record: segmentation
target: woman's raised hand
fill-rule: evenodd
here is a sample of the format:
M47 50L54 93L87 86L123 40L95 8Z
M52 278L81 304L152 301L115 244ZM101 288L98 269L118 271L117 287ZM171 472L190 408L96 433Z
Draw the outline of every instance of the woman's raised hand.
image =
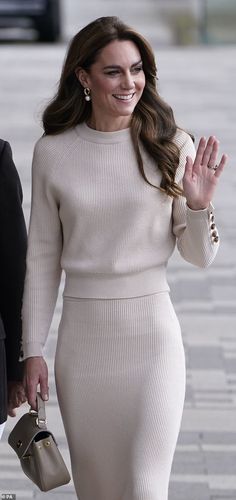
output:
M191 157L187 157L186 162L185 171L183 179L183 188L187 203L190 209L195 210L199 210L207 208L213 197L220 176L223 171L227 161L227 155L223 154L219 163L217 166L217 158L219 146L219 142L213 135L207 140L203 136L200 140L197 150L194 163Z

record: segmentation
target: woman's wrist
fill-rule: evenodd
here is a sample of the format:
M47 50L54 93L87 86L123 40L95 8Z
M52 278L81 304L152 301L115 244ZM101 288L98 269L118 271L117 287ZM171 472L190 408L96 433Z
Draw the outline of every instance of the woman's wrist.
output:
M209 207L209 203L208 205L202 204L192 204L192 203L187 201L187 205L189 209L194 211L205 210Z

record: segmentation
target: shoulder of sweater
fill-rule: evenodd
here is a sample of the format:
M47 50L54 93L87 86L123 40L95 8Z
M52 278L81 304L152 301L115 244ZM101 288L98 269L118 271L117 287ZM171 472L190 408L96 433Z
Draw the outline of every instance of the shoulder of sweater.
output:
M76 133L74 127L68 130L59 134L53 135L44 135L38 139L35 145L34 153L43 155L47 156L53 160L53 156L56 159L63 157L68 153L69 153L74 144L78 141L78 137Z
M70 153L78 142L78 137L76 133L74 127L62 133L54 135L44 135L38 139L34 147L33 162L32 170L43 173L48 176L50 172L54 171L56 166L57 167L64 162L62 161L67 158Z
M184 147L190 147L190 148L194 147L192 138L190 136L186 131L178 128L174 138L174 141L181 151Z

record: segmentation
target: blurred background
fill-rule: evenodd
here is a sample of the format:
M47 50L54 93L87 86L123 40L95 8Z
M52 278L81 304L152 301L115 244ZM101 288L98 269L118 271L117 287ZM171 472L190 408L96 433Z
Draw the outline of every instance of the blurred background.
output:
M25 205L27 218L30 186L29 167L31 159L33 144L41 132L40 120L42 111L54 93L59 79L62 64L70 38L92 20L103 15L117 15L142 33L151 43L156 55L159 81L159 91L174 109L178 123L192 132L198 140L202 134L217 133L224 139L225 147L230 154L235 152L234 141L230 141L229 134L234 133L235 127L235 98L234 93L236 22L236 0L88 0L84 2L77 0L0 0L0 134L8 138L12 143L19 170L25 184Z
M115 5L116 14L122 17L126 21L134 24L155 43L163 45L190 45L202 43L234 43L236 39L236 0L148 0L144 1L136 0L136 2L120 0L115 3L109 0L90 0L86 2L72 0L0 0L1 23L0 21L1 37L9 39L20 39L37 40L46 42L65 41L82 26L91 20L102 15L110 14Z
M0 136L11 143L15 162L22 182L24 194L24 212L28 225L31 196L31 161L35 142L42 135L41 112L56 90L69 39L90 21L103 15L117 15L138 30L151 42L157 60L159 93L173 108L179 125L193 133L197 144L200 137L215 134L220 141L220 152L229 154L228 166L222 178L214 201L217 223L221 238L221 246L215 262L209 269L201 270L187 264L175 253L169 264L169 280L172 298L182 327L187 369L187 389L183 419L172 470L169 500L235 500L236 496L236 265L235 261L236 233L235 215L236 211L236 101L235 97L236 63L236 0L86 0L0 0ZM13 452L7 444L7 436L14 424L15 419L8 419L3 439L0 443L0 498L11 498L3 495L16 495L16 500L31 498L39 500L43 498L76 500L72 484L42 495L25 477ZM53 375L53 363L61 305L60 293L46 349L50 380L50 399L47 408L49 426L56 435L61 450L69 466L69 456L63 428L58 408ZM24 406L18 413L18 418L28 407Z

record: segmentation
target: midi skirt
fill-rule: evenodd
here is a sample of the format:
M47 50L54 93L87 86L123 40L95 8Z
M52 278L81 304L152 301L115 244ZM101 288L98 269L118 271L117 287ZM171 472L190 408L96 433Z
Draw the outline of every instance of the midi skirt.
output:
M62 315L59 327L55 364L56 383L58 399L69 447L74 485L79 500L167 500L169 482L173 457L180 428L185 394L185 358L180 327L168 291L145 296L117 299L92 299L64 297Z

